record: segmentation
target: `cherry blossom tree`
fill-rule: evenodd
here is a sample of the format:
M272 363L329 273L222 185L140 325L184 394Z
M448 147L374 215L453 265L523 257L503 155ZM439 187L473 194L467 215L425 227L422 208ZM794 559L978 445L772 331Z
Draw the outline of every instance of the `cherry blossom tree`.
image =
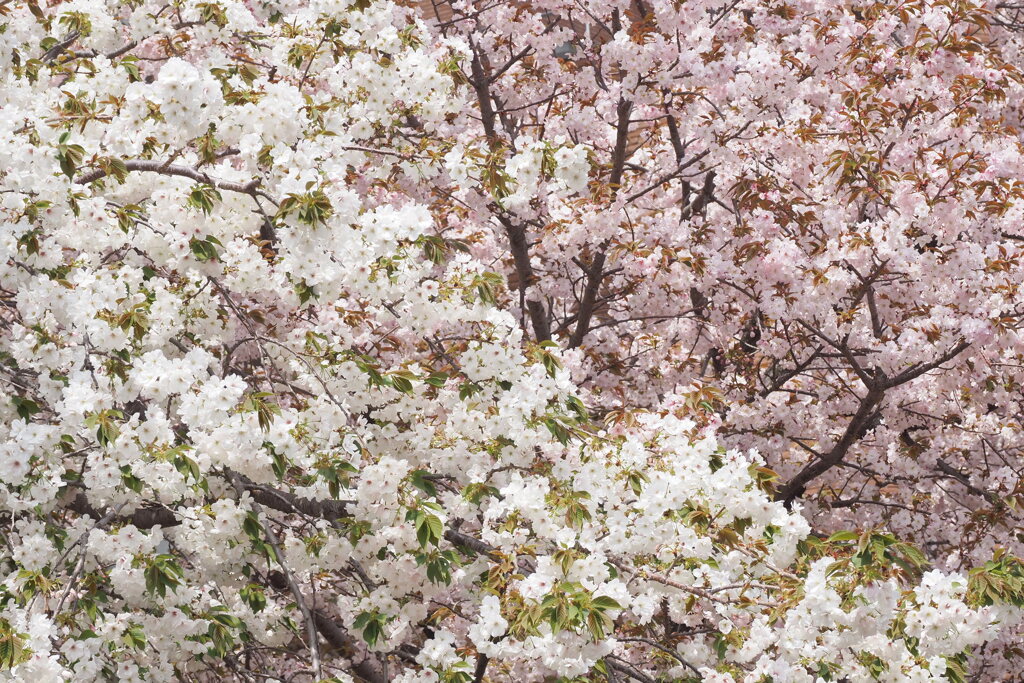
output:
M931 561L950 569L970 568L1002 549L1021 553L1021 319L1020 122L1020 8L1012 3L886 2L864 3L548 2L435 5L440 32L465 39L473 53L467 77L477 99L451 158L479 181L476 188L458 179L445 190L465 208L456 234L488 240L488 251L506 254L505 267L528 335L558 342L591 407L612 416L633 406L652 407L681 388L715 407L724 444L758 449L781 476L776 498L790 504L802 500L816 530L883 527L920 540ZM586 149L591 166L585 190L572 171L558 171L552 154L566 141ZM1004 655L989 651L985 661L998 663Z
M1010 671L1024 596L1024 564L1016 558L1020 243L1017 38L1014 9L966 2L838 3L506 1L401 6L385 0L209 2L0 0L0 538L0 679L16 681L872 681L958 681Z

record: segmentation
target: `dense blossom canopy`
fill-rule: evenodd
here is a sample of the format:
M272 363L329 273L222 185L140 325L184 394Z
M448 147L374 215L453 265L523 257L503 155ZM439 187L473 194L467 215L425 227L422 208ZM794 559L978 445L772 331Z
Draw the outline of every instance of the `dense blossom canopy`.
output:
M490 0L396 4L388 0L0 0L0 680L25 681L701 681L745 683L998 680L1020 669L1024 568L1022 460L1024 176L1020 23L1012 5L981 0Z

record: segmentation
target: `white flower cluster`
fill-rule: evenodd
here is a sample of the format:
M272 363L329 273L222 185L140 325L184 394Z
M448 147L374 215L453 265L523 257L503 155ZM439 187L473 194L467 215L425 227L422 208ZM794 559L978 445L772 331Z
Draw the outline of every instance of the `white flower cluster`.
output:
M561 138L554 141L525 141L520 150L508 158L505 164L505 171L514 188L508 195L502 198L502 205L512 210L525 209L539 194L543 180L554 181L545 187L559 194L585 194L589 185L591 167L588 148L582 145L571 145ZM451 166L458 168L459 158L453 155L448 161Z
M128 101L137 103L136 108L146 107L147 102L159 106L159 114L166 126L160 129L160 133L175 142L182 143L205 132L209 121L216 119L223 106L220 84L207 72L203 72L182 58L171 58L162 66L156 79L152 84L135 83L127 87L125 96Z
M580 144L575 146L563 146L554 151L554 161L555 165L554 178L561 183L568 192L582 194L587 190L591 166L588 156L588 149Z

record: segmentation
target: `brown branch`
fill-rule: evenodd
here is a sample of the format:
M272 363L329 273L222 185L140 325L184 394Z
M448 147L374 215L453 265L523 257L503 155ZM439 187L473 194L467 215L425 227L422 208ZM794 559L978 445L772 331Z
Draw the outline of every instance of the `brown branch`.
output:
M779 390L790 380L805 370L816 359L817 359L823 350L823 346L819 345L804 361L796 363L794 367L775 378L772 385L766 388L760 392L760 396L763 398Z
M444 531L444 538L456 546L468 549L480 555L484 555L494 560L499 560L500 558L495 548L481 540L469 535L451 529Z
M489 86L490 80L485 72L482 58L476 48L475 44L470 43L474 51L471 63L472 84L476 94L481 116L481 120L484 130L492 149L497 145L498 141L496 133L495 121L496 115L492 104Z
M254 502L279 512L287 514L299 514L333 522L350 516L346 509L348 501L338 500L312 500L299 497L294 494L251 482L243 477L239 477L243 490L249 492ZM150 529L157 526L164 528L178 526L181 522L172 509L165 507L145 507L137 510L131 515L118 518L120 523L130 523L140 529ZM499 559L496 548L477 538L450 528L445 531L444 536L453 545L493 559ZM101 518L110 513L92 506L84 494L78 494L65 508L71 511L97 518Z
M139 529L151 529L157 526L164 528L176 526L182 523L175 515L173 510L165 507L146 507L140 508L130 515L121 517L110 516L110 511L98 510L91 505L85 495L80 493L66 504L65 509L80 514L107 521L112 521L116 520L123 523L129 523Z
M266 538L274 552L277 563L284 575L289 589L307 625L309 648L312 668L317 680L322 680L323 674L319 643L319 634L314 616L298 583L286 563L280 540L267 520L262 524ZM231 483L240 497L247 490L239 474L233 473L231 477ZM253 511L257 517L267 519L260 504L254 500L252 504Z
M632 101L620 98L617 107L616 140L613 152L611 174L609 180L614 197L620 187L624 171L628 144L628 138L630 119L633 105Z
M815 461L808 464L789 481L776 495L776 500L782 500L788 507L796 497L802 495L808 483L840 463L854 443L862 437L879 413L877 409L884 395L885 388L877 384L872 384L861 399L859 407L838 442L825 454Z
M1001 506L1002 502L996 494L981 489L971 483L968 476L942 459L936 460L936 466L939 471L963 485L968 492L972 494L983 498L992 505L997 506Z
M504 228L519 282L520 306L529 314L535 338L539 341L549 340L551 336L547 314L541 301L527 298L526 289L536 282L536 276L532 265L525 225L515 223L498 207L497 218ZM473 45L474 53L471 65L472 82L480 110L482 124L492 152L498 149L499 144L495 122L497 116L493 107L490 86L491 78L488 74L482 57Z
M606 244L602 244L586 272L587 282L577 315L577 325L569 341L569 348L575 348L580 346L585 336L590 330L590 322L592 318L600 286L604 276L604 267L606 259Z
M620 642L640 642L667 654L677 661L693 671L700 676L700 671L696 666L680 656L677 652L662 645L651 639L642 637L630 637L626 638L616 638Z
M309 500L290 493L253 483L237 475L236 483L240 490L249 492L254 502L286 514L302 514L332 521L347 516L346 501L328 500ZM313 628L311 638L319 633L338 650L353 660L352 673L369 683L387 683L388 677L381 662L370 654L356 664L353 655L359 652L358 641L350 635L332 618L321 610L306 605ZM178 526L181 522L172 509L164 507L151 507L141 508L130 515L120 517L112 511L99 510L90 504L84 494L78 494L64 509L99 519L103 522L130 523L140 529L150 529L157 526L164 528ZM493 559L499 558L496 549L479 539L449 528L443 536L453 545ZM271 572L270 584L279 590L293 592L301 611L305 601L296 595L298 584L285 573Z
M882 339L884 328L880 318L875 300L873 287L868 285L866 295L871 321L873 334L876 339Z
M654 679L641 672L622 659L613 655L609 655L605 657L605 662L608 667L626 675L635 680L645 683L656 683Z
M879 381L886 381L877 368L872 368L872 374L861 366L845 341L839 341L833 340L815 327L802 320L797 320L796 322L817 337L838 351L845 359L849 364L851 368L866 387L871 388L879 385Z
M374 658L371 654L367 654L362 661L355 663L353 655L360 651L358 641L350 635L330 616L320 609L312 608L311 612L319 632L339 653L353 661L351 673L370 683L387 683L387 677L380 662ZM267 574L267 581L271 587L282 592L290 590L285 576L280 572L272 571Z
M256 484L242 478L243 489L250 493L254 501L274 510L287 514L301 514L331 521L349 516L345 509L347 501L327 500L311 500L299 497L291 493ZM182 523L171 508L161 507L141 507L133 513L117 519L122 523L129 523L140 529L150 529L157 526L164 528L177 526ZM68 503L65 509L100 519L109 513L104 510L99 510L92 506L84 494L79 494Z
M483 683L487 667L489 662L489 658L486 654L478 653L478 655L474 673L473 683Z
M520 61L530 53L533 49L532 45L528 45L514 56L511 59L489 76L488 80L489 84L494 82L509 69ZM546 34L550 28L544 32Z
M892 378L886 382L886 387L893 387L911 381L924 374L951 360L968 348L970 343L963 340L938 359L931 362L915 366Z
M543 302L533 299L527 299L527 288L533 285L537 279L532 266L526 235L526 229L524 225L514 225L505 215L498 215L499 222L504 226L517 275L520 298L520 304L529 314L536 341L545 341L551 338L550 326Z
M318 630L330 644L343 653L353 653L358 652L357 641L338 625L336 621L319 609L313 609L312 613ZM358 663L353 662L351 672L368 683L387 683L388 678L381 663L372 655L368 655Z
M665 107L667 124L669 135L676 157L677 163L682 163L685 156L685 146L682 141L675 116L670 113L667 101Z
M78 31L73 31L59 42L51 47L43 56L41 61L48 63L53 61L73 43L77 40L80 35Z
M255 195L260 182L258 178L245 183L240 183L215 180L203 172L188 167L170 164L161 161L147 160L126 160L124 165L128 171L147 172L157 173L163 175L185 177L200 183L211 185L219 189L251 195ZM78 184L88 184L110 175L106 169L96 169L78 177L74 182Z
M865 434L880 415L880 405L886 391L911 381L951 360L968 348L971 343L962 341L934 361L915 366L891 378L887 378L877 370L873 378L856 364L854 369L864 382L868 390L862 398L857 412L851 420L842 436L829 452L807 465L780 490L776 498L789 504L803 493L808 483L830 469L840 464L853 444ZM799 321L805 327L838 349L853 364L852 354L844 344L836 345L804 322Z
M587 281L579 307L577 324L569 342L569 348L579 347L589 330L600 286L605 276L604 268L609 241L606 239L600 246L590 265L586 270ZM617 107L616 140L613 153L611 174L609 180L613 200L621 185L627 155L630 118L633 102L620 97Z
M108 59L114 59L128 52L138 46L138 41L131 41L117 49L104 55ZM75 58L82 58L91 59L97 57L100 53L94 50L87 52L78 52L74 53Z

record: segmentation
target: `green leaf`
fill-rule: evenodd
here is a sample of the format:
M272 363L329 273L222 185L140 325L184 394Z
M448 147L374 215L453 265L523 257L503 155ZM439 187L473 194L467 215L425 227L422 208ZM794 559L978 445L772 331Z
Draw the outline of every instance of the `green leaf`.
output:
M715 636L713 647L717 657L720 661L725 659L728 649L729 642L722 633L717 633Z
M218 260L219 256L217 251L214 245L220 243L214 237L208 237L204 239L192 238L189 243L190 249L197 260L204 262Z
M84 159L85 151L83 147L79 145L67 145L65 141L69 138L70 133L64 133L61 137L57 149L57 156L61 170L69 179L73 179L76 171Z
M436 497L438 492L434 483L425 477L430 476L430 472L426 470L415 470L410 475L410 483L414 486L430 496Z
M31 416L40 412L40 408L36 402L31 399L21 396L14 395L11 400L16 409L17 415L27 422Z
M429 235L421 238L422 242L424 255L427 259L436 264L442 264L445 258L446 246L443 238L437 236Z
M267 603L266 595L261 586L257 584L251 583L242 588L239 594L242 600L246 602L254 612L260 612L266 607Z
M281 201L275 218L281 219L295 213L299 222L315 227L325 223L333 212L333 208L327 196L320 190L315 190L304 194L296 193L290 194Z
M638 495L642 492L644 484L649 483L649 479L642 471L636 470L630 470L627 475L627 481L634 494Z
M435 372L424 378L424 382L432 386L440 388L444 386L449 376L447 373L441 372Z
M205 214L209 214L213 209L214 203L222 200L222 196L217 188L209 184L201 183L193 186L187 201L188 205L199 209Z
M164 597L168 588L174 591L181 585L183 573L174 556L166 554L160 554L146 562L146 567L144 573L146 584L147 592Z
M353 623L354 628L361 630L363 639L371 646L375 644L383 635L385 627L390 618L385 615L380 614L375 610L371 612L363 612L358 615Z
M413 392L413 385L410 379L411 374L403 371L399 371L388 374L388 377L391 381L391 385L397 390L403 393L411 395Z
M545 371L548 373L548 377L554 377L562 366L562 361L552 352L558 349L558 344L550 340L547 340L540 343L535 353L535 357L540 359ZM580 400L579 408L584 409L583 402ZM583 412L586 413L586 408Z
M26 648L28 634L15 632L11 625L6 619L0 618L0 671L12 668L26 661L31 657L32 651Z
M439 517L421 510L416 513L415 523L418 543L423 547L432 544L437 545L443 534L443 523Z
M139 59L133 55L127 55L120 62L120 66L122 66L128 74L130 82L136 82L142 80L141 73L138 64Z
M145 649L147 642L145 634L141 626L133 624L126 629L122 637L126 645L135 649Z
M281 415L280 407L273 403L265 400L274 395L268 392L254 392L247 395L240 407L238 412L255 412L257 416L257 421L261 430L265 432L269 431L275 415Z
M103 157L96 162L99 167L106 175L115 179L119 182L123 183L127 177L128 171L126 164L122 159L115 157Z
M484 390L477 382L467 381L460 385L459 394L460 400L465 400Z
M565 401L566 405L572 412L576 414L577 418L580 422L587 422L590 418L587 410L582 401L578 397L570 396Z
M416 556L418 565L426 565L427 569L427 577L432 583L447 585L451 583L451 567L458 564L458 557L452 550L440 552L436 551L428 553L422 553Z
M242 526L244 531L251 540L256 541L263 541L263 532L262 527L255 513L251 511L248 511Z
M121 478L124 485L129 489L137 493L142 493L144 482L132 473L130 466L126 465L121 467Z
M475 482L465 485L462 491L462 495L466 500L475 505L479 505L484 498L497 496L499 492L497 488L484 483Z
M275 475L279 481L282 479L287 471L288 465L284 454L280 452L269 442L265 442L264 445L270 453L272 460L271 465Z
M570 431L563 425L559 418L555 417L549 417L544 419L544 424L555 438L563 445L565 445L569 442L571 435Z
M312 299L318 298L318 294L313 287L309 286L304 280L294 284L294 289L299 298L301 305Z
M617 609L621 610L622 606L614 599L608 596L597 596L592 602L593 607L600 610Z

